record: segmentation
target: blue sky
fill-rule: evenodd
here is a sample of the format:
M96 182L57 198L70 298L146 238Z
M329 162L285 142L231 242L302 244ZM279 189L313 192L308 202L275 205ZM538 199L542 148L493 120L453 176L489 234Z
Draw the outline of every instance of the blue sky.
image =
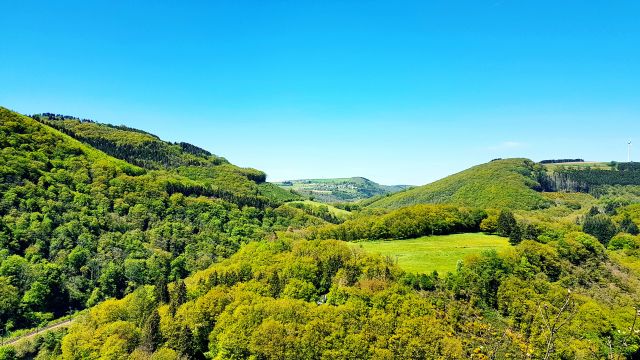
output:
M0 36L0 104L23 113L54 112L145 129L167 140L192 142L241 165L265 170L271 180L319 177L364 176L385 184L423 184L496 157L528 157L535 160L572 157L606 161L626 159L626 141L638 142L634 158L640 158L640 3L636 0L576 1L474 0L406 1L19 1L0 3L3 15Z

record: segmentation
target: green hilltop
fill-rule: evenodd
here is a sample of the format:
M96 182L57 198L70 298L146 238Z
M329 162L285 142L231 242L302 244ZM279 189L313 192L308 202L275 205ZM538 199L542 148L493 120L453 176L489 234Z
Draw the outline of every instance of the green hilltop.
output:
M480 208L496 208L533 209L547 206L548 202L537 190L541 188L537 180L538 175L542 168L531 160L519 158L495 160L484 164L478 165L429 184L413 188L377 199L370 203L368 207L393 209L416 204L433 203L443 203Z
M350 178L308 179L294 180L283 181L275 184L285 189L294 191L320 202L330 203L341 202L353 202L373 197L397 192L410 187L406 185L391 185L393 186L382 185L363 177L352 177Z

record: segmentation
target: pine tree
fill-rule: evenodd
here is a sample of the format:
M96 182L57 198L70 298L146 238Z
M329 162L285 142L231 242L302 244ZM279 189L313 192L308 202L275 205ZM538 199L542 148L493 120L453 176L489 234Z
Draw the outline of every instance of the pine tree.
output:
M160 331L160 317L157 309L154 309L148 317L145 323L143 334L142 344L149 352L153 352L161 345L163 340L162 335Z
M187 301L187 292L185 283L181 280L179 280L176 285L174 290L170 301L170 305L169 309L172 316L175 316L178 308Z
M180 331L177 338L176 349L179 352L188 359L195 359L197 351L195 343L193 334L189 326L185 325Z
M271 296L275 298L279 295L282 289L282 286L280 278L277 272L278 271L273 271L269 278L268 277L267 282L269 285L271 293Z
M167 284L165 278L161 276L155 286L155 294L156 302L157 300L160 304L164 304L169 302L169 293Z

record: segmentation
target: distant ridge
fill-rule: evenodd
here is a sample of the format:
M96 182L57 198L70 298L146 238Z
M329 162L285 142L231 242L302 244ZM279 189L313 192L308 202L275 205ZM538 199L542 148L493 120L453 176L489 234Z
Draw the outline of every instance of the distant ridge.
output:
M382 185L363 177L352 177L350 178L308 179L290 180L274 183L283 188L293 191L321 202L329 203L340 202L352 202L397 192L410 187L409 185L394 185L392 186Z

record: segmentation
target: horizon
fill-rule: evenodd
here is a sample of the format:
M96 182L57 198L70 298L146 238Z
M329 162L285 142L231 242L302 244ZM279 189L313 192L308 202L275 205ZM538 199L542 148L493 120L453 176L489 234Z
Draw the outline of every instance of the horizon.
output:
M232 2L179 4L164 2L91 4L78 1L49 2L29 1L5 5L7 25L0 38L8 51L0 59L0 74L5 81L0 91L0 105L27 114L50 112L145 130L165 140L190 142L243 167L252 167L266 172L269 181L361 177L386 185L423 185L495 158L525 157L535 161L560 158L602 159L606 161L627 161L627 141L636 142L640 127L639 61L640 4L631 1L609 2L518 2L490 0L424 3L416 1L396 3L287 2L261 3Z

